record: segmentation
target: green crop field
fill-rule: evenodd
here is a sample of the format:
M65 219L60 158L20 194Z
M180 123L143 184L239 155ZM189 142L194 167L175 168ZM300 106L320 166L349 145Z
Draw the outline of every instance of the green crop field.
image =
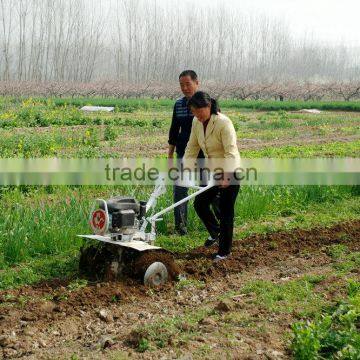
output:
M22 101L4 97L0 102L0 157L84 157L88 158L105 157L165 156L168 132L172 113L171 100L129 100L81 99L64 100L60 99L27 99ZM287 112L281 108L281 103L276 111L262 111L245 109L245 105L241 102L237 103L225 100L220 103L223 112L231 118L238 133L238 143L242 157L288 157L345 156L356 157L359 145L360 125L360 112L333 112L325 111L318 115L295 112ZM86 104L99 105L115 105L115 112L103 114L84 114L78 107ZM285 106L302 109L304 104L284 102Z
M68 99L52 98L44 99L0 98L0 158L33 158L40 157L81 158L166 157L167 139L171 119L173 100L77 98ZM216 299L223 301L240 293L251 298L251 311L259 311L278 322L279 341L298 359L334 358L339 359L355 359L359 354L358 322L360 318L359 297L359 249L347 240L348 232L326 245L327 256L323 263L313 263L302 252L297 263L290 263L288 270L298 267L299 277L278 274L275 265L269 265L269 278L253 271L254 278L241 279L241 286L235 289L227 288L222 294L215 289ZM145 201L153 189L149 186L1 186L0 191L0 289L5 293L56 278L79 284L78 264L80 246L84 243L76 234L89 233L88 216L93 199L100 197L107 198L112 195L132 195ZM279 102L222 100L220 104L222 112L231 118L237 132L239 149L242 157L316 158L360 157L360 102ZM240 244L253 236L258 236L265 240L279 232L326 230L347 223L357 224L360 220L360 186L317 186L243 186L236 204L235 241ZM198 322L209 317L222 323L215 336L221 337L228 330L229 350L236 339L232 337L238 329L252 329L257 333L264 331L265 321L256 320L247 313L220 315L207 309L197 310L191 309L184 315L171 313L135 329L143 334L136 344L136 352L157 351L171 344L169 339L175 335L188 345L198 334L193 328ZM202 244L208 235L190 205L188 235L182 237L174 234L173 213L167 214L158 225L159 236L157 244L177 254L179 259ZM207 281L190 277L175 284L174 292L202 292ZM78 108L84 105L116 106L113 113L84 113ZM158 201L158 209L172 204L172 190L169 186L165 196ZM310 114L300 110L305 109L321 109L321 114ZM277 254L277 242L269 240L269 247ZM212 351L205 346L195 350L206 354ZM10 300L2 299L0 306L7 307ZM291 326L291 332L285 332L281 324ZM336 297L331 294L335 286L340 290ZM323 237L324 242L331 238L331 234ZM289 278L278 285L279 278ZM334 338L338 339L335 345L329 345Z

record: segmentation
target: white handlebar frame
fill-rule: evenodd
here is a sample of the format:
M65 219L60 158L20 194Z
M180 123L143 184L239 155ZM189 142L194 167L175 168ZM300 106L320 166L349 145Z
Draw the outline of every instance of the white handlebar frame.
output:
M187 186L188 188L192 188L198 190L177 202L162 210L149 217L145 218L143 222L140 230L145 232L146 228L149 223L151 224L150 240L155 240L156 234L156 228L155 223L161 220L160 217L165 214L169 212L180 205L192 199L198 195L206 191L215 186L214 182L208 185L203 187L199 186ZM163 184L155 186L155 189L151 195L146 208L146 212L155 207L157 198L162 195L166 192L166 186Z

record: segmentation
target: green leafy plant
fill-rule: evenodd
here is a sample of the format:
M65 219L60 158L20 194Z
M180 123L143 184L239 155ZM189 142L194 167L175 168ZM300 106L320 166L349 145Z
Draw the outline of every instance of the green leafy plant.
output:
M325 358L334 359L358 359L360 355L360 288L359 283L352 281L349 284L349 298L345 301L340 302L330 313L324 313L317 319L313 321L303 321L292 324L293 338L291 346L295 359L302 360Z
M113 126L109 125L107 126L106 127L104 133L104 140L107 141L112 141L117 139L118 134L116 130Z

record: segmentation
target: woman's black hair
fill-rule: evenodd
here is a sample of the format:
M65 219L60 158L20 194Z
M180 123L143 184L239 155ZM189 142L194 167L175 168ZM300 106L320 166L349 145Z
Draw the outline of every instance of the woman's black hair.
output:
M212 99L208 93L202 91L198 91L189 99L187 103L189 107L200 108L209 107L207 106L211 105L211 114L217 114L219 111L218 102L214 99Z

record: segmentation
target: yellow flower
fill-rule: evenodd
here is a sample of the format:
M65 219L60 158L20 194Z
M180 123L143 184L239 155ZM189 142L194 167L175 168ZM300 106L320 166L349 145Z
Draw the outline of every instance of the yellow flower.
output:
M33 99L31 97L29 98L28 99L23 101L22 104L23 107L26 107L34 105Z

